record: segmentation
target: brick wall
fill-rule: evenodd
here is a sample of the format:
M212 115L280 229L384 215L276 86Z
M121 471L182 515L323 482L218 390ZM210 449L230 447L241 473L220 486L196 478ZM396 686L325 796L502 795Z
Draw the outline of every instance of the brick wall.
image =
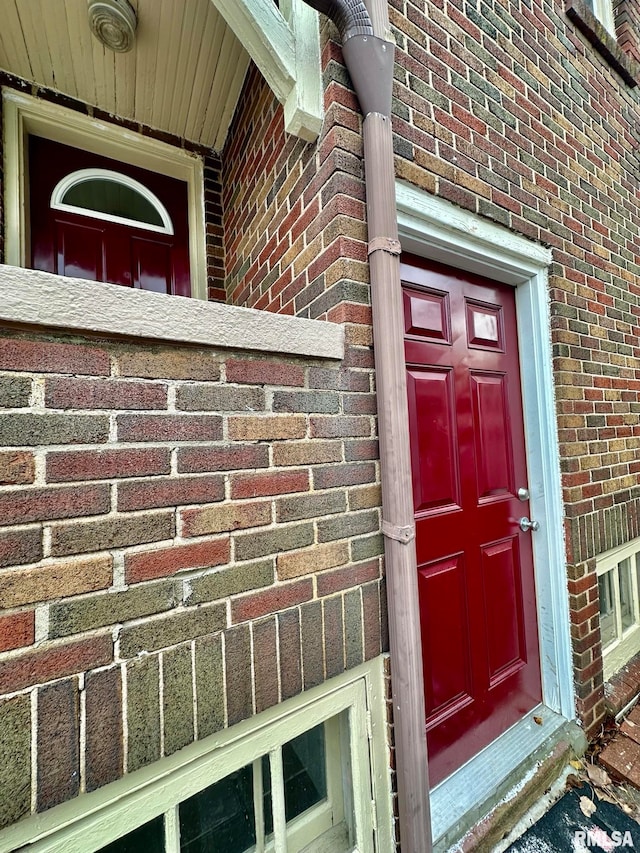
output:
M640 4L631 0L616 0L613 4L617 38L621 48L631 56L635 61L640 63Z
M566 18L561 7L538 2L432 3L390 0L391 18L397 43L394 120L398 176L554 249L550 283L553 343L567 533L578 710L590 733L604 714L595 563L593 557L614 542L638 535L636 517L639 492L637 450L640 443L640 351L638 347L640 198L637 133L638 89L627 85ZM622 528L615 525L619 514L630 520Z
M246 353L8 333L0 337L0 638L0 826L100 786L373 657L386 648L372 373L368 367L345 369L345 364ZM369 349L358 343L347 346L347 364Z
M359 112L336 43L328 38L337 31L323 18L322 50L325 120L319 142L311 145L284 133L283 111L255 67L250 71L223 153L223 198L228 299L231 303L302 316L340 321L369 322L369 304L362 152Z

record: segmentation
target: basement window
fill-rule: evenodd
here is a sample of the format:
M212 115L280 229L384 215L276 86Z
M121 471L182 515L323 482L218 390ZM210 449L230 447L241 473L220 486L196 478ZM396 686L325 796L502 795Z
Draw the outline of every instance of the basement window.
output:
M346 675L341 686L314 691L314 697L304 694L187 747L112 783L0 832L0 850L29 849L30 853L236 853L372 853L375 849L372 791L377 799L382 793L371 770L372 748L367 724L368 692L366 677L348 681ZM376 706L377 719L380 724L382 709Z
M100 849L99 853L128 853L129 849L175 853L244 853L250 851L286 850L290 853L330 850L334 853L351 851L349 823L345 816L339 741L341 720L336 717L289 740L178 803L174 808Z
M597 564L601 639L603 651L605 680L609 678L640 650L640 602L638 597L640 588L640 538L632 542L608 552L600 557Z

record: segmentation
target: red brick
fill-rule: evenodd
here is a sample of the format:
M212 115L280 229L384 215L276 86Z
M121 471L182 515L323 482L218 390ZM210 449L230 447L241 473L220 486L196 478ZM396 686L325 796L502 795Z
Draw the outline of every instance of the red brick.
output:
M296 607L278 615L280 676L282 701L301 692L302 688L301 635L299 613Z
M253 474L236 474L231 476L231 499L239 499L270 495L277 495L295 492L307 491L309 487L309 474L307 470L295 472L282 471Z
M47 379L45 385L45 402L47 407L59 409L135 409L139 410L152 409L164 409L167 405L167 385L118 380L97 380L57 378Z
M269 450L267 446L247 445L238 444L221 447L214 447L206 446L179 448L178 453L178 472L183 473L195 473L199 472L236 470L262 468L269 467Z
M317 587L317 593L319 597L326 596L347 588L359 586L380 577L380 568L378 560L374 560L363 564L347 566L319 574L316 579Z
M170 450L166 448L119 448L107 450L56 452L48 453L46 459L46 476L48 482L60 482L146 476L166 474L170 473Z
M21 524L33 521L40 521L103 514L110 510L110 495L109 486L105 484L79 487L57 487L46 489L28 489L8 492L0 496L0 516L3 524Z
M226 376L227 382L283 386L304 386L305 371L302 366L268 360L231 360L226 362Z
M118 440L125 441L215 441L222 439L222 418L218 416L200 415L122 415L117 417Z
M624 720L620 728L621 733L628 737L640 745L640 709L636 706L628 718Z
M21 485L32 483L35 477L35 461L34 456L31 452L16 451L14 452L6 452L0 453L0 485Z
M122 511L130 511L156 507L177 506L192 504L210 503L223 500L225 496L224 481L222 477L208 477L178 477L170 479L156 479L148 481L138 481L118 484L117 491L117 510Z
M38 691L37 757L37 811L44 811L78 795L80 784L80 724L78 680L74 678L61 681Z
M91 346L19 339L0 339L0 369L23 371L30 371L36 373L61 373L95 375L110 375L110 359L107 351Z
M37 562L42 558L42 534L40 526L17 530L6 530L0 533L0 567L12 566Z
M599 753L598 760L613 777L618 780L630 781L635 787L640 787L640 745L624 735L619 734Z
M178 545L155 551L147 551L129 555L125 559L125 577L127 583L135 583L156 578L168 576L183 570L210 567L227 563L230 556L230 543L226 538L186 545Z
M83 672L111 663L113 659L113 645L111 633L86 638L74 643L66 643L45 647L0 661L0 693L10 693L33 685L40 684L77 673Z
M249 594L232 601L231 610L232 622L236 623L259 618L291 607L313 598L313 583L311 579L305 579L297 582L283 584L258 592Z
M89 673L85 681L86 701L86 790L91 791L121 777L123 773L122 700L120 667ZM109 748L104 748L107 743Z
M35 622L34 615L34 611L24 611L0 617L0 652L6 651L32 645L34 641Z

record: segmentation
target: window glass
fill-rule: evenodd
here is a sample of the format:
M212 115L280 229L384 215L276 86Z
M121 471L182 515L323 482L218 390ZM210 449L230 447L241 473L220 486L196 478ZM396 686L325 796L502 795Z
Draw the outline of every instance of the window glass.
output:
M599 585L600 623L602 645L605 646L616 640L616 631L614 601L613 584L613 572L609 571L599 577L598 581Z
M256 841L253 794L253 765L247 765L181 803L179 809L181 853L241 853L252 848Z
M290 821L327 797L324 725L319 725L285 744L282 749L285 793L285 820Z
M620 596L620 605L622 625L623 630L625 630L633 625L634 621L634 612L631 579L631 560L628 558L619 563L618 567Z
M160 816L156 818L101 849L98 853L142 853L164 853L165 849L164 817Z
M64 194L61 200L64 204L88 210L97 213L104 214L160 227L164 225L161 215L151 202L130 186L111 180L96 177L83 180L69 188Z
M285 809L285 818L287 823L308 809L326 799L327 792L325 745L325 734L324 725L319 725L283 745L282 751ZM262 757L262 781L264 796L265 835L270 835L273 831L273 823L271 789L271 780L268 755Z

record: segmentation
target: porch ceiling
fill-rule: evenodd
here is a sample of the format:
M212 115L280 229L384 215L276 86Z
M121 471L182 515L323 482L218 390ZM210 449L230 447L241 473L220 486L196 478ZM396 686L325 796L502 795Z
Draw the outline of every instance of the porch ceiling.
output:
M89 27L86 0L0 0L0 68L25 79L98 107L103 110L219 150L223 145L249 63L249 56L210 0L129 0L137 15L138 23L133 50L127 53L116 53L104 47L92 34Z

